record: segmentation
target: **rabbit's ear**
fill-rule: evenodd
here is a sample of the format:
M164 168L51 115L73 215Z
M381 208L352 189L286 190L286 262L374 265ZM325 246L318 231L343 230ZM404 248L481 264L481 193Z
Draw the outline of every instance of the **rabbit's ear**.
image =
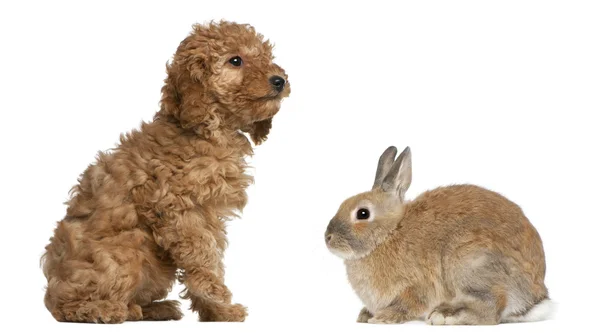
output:
M388 173L394 161L395 157L397 153L397 148L393 146L390 146L383 152L379 159L374 183L372 189L380 188L385 177Z
M403 202L404 196L411 183L412 177L411 152L409 147L406 147L396 160L383 180L382 185L382 189L387 192L392 192L397 195Z

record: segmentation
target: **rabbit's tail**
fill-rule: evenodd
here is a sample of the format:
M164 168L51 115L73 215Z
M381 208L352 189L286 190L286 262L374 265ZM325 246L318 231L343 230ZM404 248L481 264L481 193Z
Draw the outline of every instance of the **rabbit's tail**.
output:
M552 317L556 309L556 305L553 301L548 298L546 298L533 306L530 310L523 314L517 315L510 315L502 319L502 322L510 323L523 322L529 322L542 321L548 319Z

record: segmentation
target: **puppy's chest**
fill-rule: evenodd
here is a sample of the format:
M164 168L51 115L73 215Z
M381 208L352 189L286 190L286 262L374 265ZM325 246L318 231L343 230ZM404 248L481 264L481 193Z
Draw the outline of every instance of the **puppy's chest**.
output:
M200 156L191 160L181 172L179 176L181 188L183 195L188 189L190 199L196 204L201 205L208 204L230 206L238 206L241 200L245 202L245 191L252 181L252 177L246 173L247 166L242 157L237 156L233 156L223 159L208 158Z

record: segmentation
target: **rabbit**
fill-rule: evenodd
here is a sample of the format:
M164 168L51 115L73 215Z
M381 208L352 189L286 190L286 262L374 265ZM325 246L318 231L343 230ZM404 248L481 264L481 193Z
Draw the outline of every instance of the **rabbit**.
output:
M475 185L451 185L426 191L411 201L404 198L412 180L411 153L409 146L395 159L398 149L391 145L381 155L372 189L345 200L327 227L325 235L326 245L330 252L344 260L349 282L364 306L358 317L357 322L389 324L420 320L432 325L494 325L506 322L537 321L547 319L554 307L544 282L546 272L545 253L540 235L517 205L498 193Z

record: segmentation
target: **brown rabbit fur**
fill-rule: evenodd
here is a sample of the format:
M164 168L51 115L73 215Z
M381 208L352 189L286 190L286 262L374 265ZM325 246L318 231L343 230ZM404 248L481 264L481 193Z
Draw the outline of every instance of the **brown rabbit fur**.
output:
M222 21L194 25L191 33L180 44L167 70L160 108L151 122L141 124L141 128L121 136L120 144L109 153L100 153L95 162L87 168L72 191L65 217L59 222L42 258L43 271L47 279L45 305L56 321L120 323L126 320L176 320L182 317L178 301L164 300L177 278L186 286L181 297L191 300L191 310L198 312L200 321L244 321L247 309L239 304L231 304L232 295L224 283L223 253L227 245L225 222L241 212L247 201L245 189L254 180L244 172L247 166L244 158L253 152L250 142L242 132L247 132L256 144L264 142L271 127L272 118L279 110L281 100L289 95L290 87L283 69L273 63L272 46L250 26ZM277 85L272 82L274 77L280 78Z
M429 324L444 325L497 324L501 322L538 320L548 300L548 291L544 284L545 268L544 252L540 236L518 206L498 193L473 185L454 185L427 191L411 201L404 201L404 195L412 179L410 148L406 148L395 162L396 148L390 147L381 156L375 182L371 191L359 194L345 201L329 224L325 235L328 249L344 259L350 283L365 306L358 316L358 322L381 323L400 323L424 318Z

